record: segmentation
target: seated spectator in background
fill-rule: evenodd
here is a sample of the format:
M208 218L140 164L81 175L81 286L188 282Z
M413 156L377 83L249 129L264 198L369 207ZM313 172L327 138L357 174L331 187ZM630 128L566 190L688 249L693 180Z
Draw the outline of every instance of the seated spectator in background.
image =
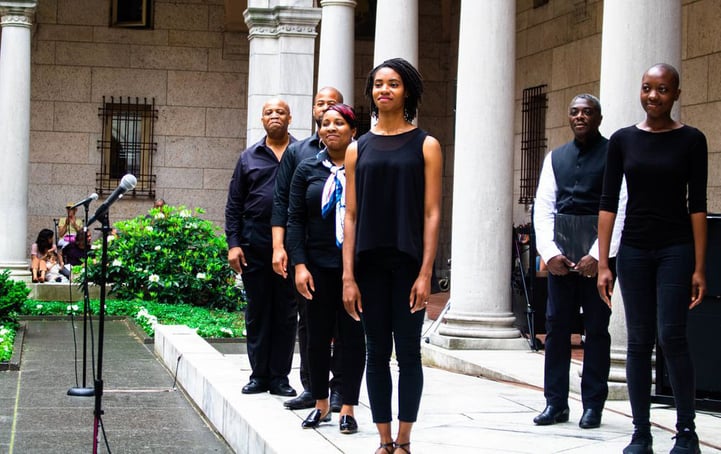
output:
M83 221L76 218L77 208L73 208L73 203L69 203L66 205L67 217L60 218L58 226L58 244L62 249L68 244L74 242L77 234L83 230Z
M47 266L46 262L50 253L57 253L57 248L54 242L54 234L52 230L48 229L42 229L39 233L35 243L32 244L31 251L31 259L32 283L45 282L46 278Z
M153 208L162 208L165 204L165 202L163 198L158 198L154 203Z
M82 265L88 249L86 246L91 242L91 232L87 232L86 236L81 235L77 236L75 241L65 246L62 250L62 254L64 263L71 266Z
M46 269L45 282L68 282L67 275L69 275L69 270L65 269L63 263L62 255L58 254L56 249L52 249L47 252L45 261L46 265Z

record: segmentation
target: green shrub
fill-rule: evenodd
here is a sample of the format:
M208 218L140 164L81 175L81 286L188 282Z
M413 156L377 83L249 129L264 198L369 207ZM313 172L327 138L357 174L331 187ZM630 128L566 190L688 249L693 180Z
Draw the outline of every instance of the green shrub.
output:
M5 320L14 320L23 302L26 300L30 290L24 282L11 279L9 270L3 270L0 274L0 321Z
M166 206L149 210L149 215L142 215L132 219L114 223L118 235L109 238L107 282L112 284L111 291L115 298L127 300L137 299L168 304L186 304L233 311L241 309L243 304L243 288L236 284L235 273L227 264L227 245L224 235L218 233L219 229L209 221L200 219L196 214L202 214L202 210L196 208L194 213L184 207ZM98 282L100 276L101 240L97 238L90 253L88 276L89 281Z

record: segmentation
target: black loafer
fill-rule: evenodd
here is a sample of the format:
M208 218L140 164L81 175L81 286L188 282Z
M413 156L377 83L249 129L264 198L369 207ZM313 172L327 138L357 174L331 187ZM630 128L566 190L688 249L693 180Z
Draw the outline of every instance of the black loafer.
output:
M315 428L322 422L327 422L331 420L331 412L329 411L326 415L322 416L320 409L315 409L311 411L311 412L301 424L303 429Z
M290 397L296 396L297 394L294 388L292 388L289 384L285 383L278 383L270 386L270 394L276 395Z
M537 425L550 425L561 422L567 422L569 418L569 411L568 407L562 408L556 407L549 404L543 411L542 413L535 417L533 421Z
M288 400L283 403L284 407L285 407L291 410L297 410L311 408L315 407L316 400L312 398L312 394L308 391L304 390L298 397Z
M255 394L267 392L269 389L268 385L260 381L253 379L251 379L248 384L245 385L242 389L242 394Z
M586 429L598 428L601 425L602 413L601 411L589 408L584 410L583 414L579 422L579 427Z
M335 391L331 391L330 398L330 408L332 412L338 413L341 411L343 403L343 399L341 394L339 392Z
M349 415L341 415L339 424L340 432L344 434L355 434L358 430L358 426L356 421L353 416Z

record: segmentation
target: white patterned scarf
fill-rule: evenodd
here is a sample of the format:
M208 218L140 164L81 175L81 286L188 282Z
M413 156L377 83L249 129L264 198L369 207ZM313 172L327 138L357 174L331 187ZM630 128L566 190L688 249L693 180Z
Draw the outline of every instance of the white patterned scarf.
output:
M346 178L344 165L338 166L334 165L326 154L325 159L322 160L322 164L330 170L330 174L323 187L321 201L321 211L323 218L327 217L331 210L335 209L335 215L336 245L341 249L344 237L343 233L345 210L346 206L345 191Z

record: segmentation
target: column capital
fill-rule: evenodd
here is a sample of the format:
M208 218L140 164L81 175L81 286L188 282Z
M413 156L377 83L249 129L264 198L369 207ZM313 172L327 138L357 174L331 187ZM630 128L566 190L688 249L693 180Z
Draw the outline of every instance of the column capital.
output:
M249 29L249 39L259 36L273 37L281 35L288 35L310 37L316 37L316 28L321 18L321 10L318 8L302 8L282 6L278 6L273 8L249 8L244 11L244 17Z
M18 26L31 27L37 4L37 0L24 0L4 1L0 0L0 26Z
M332 6L339 6L350 7L355 8L357 4L356 0L322 0L320 1L320 5L321 7Z

